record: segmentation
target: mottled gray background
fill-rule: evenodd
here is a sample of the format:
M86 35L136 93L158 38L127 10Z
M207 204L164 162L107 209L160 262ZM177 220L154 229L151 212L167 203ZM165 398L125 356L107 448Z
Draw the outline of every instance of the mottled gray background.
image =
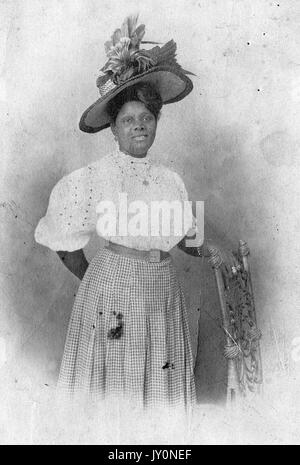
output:
M0 40L1 194L1 284L0 369L8 390L20 394L37 386L47 389L55 384L63 349L67 323L79 282L61 264L55 253L35 243L33 233L38 221L45 213L51 189L62 176L97 159L113 149L114 142L109 129L91 136L78 130L78 121L85 108L98 98L95 82L99 70L106 60L103 44L128 14L140 12L140 22L146 23L146 39L165 42L172 38L178 43L178 62L196 74L193 93L181 102L164 107L152 156L177 170L184 179L191 199L205 200L206 214L222 238L232 247L241 239L247 240L251 250L251 262L259 324L263 332L262 350L264 366L266 399L285 406L285 411L295 408L300 353L296 350L300 335L299 246L299 151L300 69L299 42L300 6L298 0L232 0L152 0L148 2L93 0L16 0L0 2ZM224 391L224 364L222 360L222 333L218 326L219 311L213 273L205 263L176 251L174 256L188 299L194 355L197 350L197 322L200 317L199 360L196 382L203 402L220 400ZM92 257L100 243L96 236L86 249L88 257Z

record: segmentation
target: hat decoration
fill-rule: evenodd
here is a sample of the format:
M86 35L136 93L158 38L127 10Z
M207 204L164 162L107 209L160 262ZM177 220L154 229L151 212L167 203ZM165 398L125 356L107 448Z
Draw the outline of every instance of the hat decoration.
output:
M157 86L164 104L183 99L192 89L193 85L187 75L194 75L193 73L183 69L176 60L176 43L172 39L160 48L158 42L144 41L145 29L145 24L137 26L138 14L126 18L121 27L115 30L109 41L105 42L105 50L108 60L105 65L101 68L99 76L96 82L101 98L85 111L80 122L80 129L86 132L96 132L110 125L108 117L105 113L105 106L107 102L123 89L140 81L149 81ZM149 50L141 48L141 44L152 44L157 45Z
M110 79L116 84L120 84L133 76L144 72L154 66L163 65L168 65L176 68L186 74L194 74L183 69L176 61L176 44L172 39L162 47L157 46L149 50L140 49L140 44L159 44L156 42L142 40L145 34L145 24L137 26L138 15L127 17L120 28L115 30L110 41L105 42L104 46L108 58L107 62L101 70L101 74L96 81L99 88Z

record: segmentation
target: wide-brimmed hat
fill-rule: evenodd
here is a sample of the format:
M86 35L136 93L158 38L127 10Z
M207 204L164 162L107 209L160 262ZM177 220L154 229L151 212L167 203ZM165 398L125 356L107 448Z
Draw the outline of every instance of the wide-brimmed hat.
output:
M157 42L142 41L145 31L145 25L136 26L137 22L137 15L126 18L121 28L116 30L112 36L111 40L105 43L106 52L109 59L101 71L97 81L100 94L100 98L86 109L80 120L79 126L82 131L90 133L95 133L110 126L110 117L106 110L108 102L126 88L140 82L148 82L152 84L161 96L163 104L168 104L181 100L193 90L193 83L187 75L192 73L183 69L176 61L176 44L172 39L162 47L156 46L150 50L140 49L140 43L155 44Z

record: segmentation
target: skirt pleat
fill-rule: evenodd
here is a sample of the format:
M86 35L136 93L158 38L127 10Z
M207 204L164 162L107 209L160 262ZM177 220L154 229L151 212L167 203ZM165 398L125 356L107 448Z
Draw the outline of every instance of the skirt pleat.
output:
M153 263L134 257L123 256L105 248L100 250L91 262L79 287L70 319L58 383L58 390L70 396L83 395L92 399L101 400L116 398L133 401L136 406L146 407L177 406L191 407L195 401L195 390L193 372L193 361L184 296L171 257L157 263Z

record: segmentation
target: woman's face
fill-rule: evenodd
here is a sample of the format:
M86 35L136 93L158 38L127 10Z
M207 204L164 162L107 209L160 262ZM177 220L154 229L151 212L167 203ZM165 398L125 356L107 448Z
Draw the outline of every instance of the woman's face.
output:
M138 157L142 157L146 156L147 152L152 145L155 139L157 123L155 116L150 112L142 102L136 101L131 101L124 104L118 114L115 122L112 126L112 131L118 141L120 150L133 156Z

